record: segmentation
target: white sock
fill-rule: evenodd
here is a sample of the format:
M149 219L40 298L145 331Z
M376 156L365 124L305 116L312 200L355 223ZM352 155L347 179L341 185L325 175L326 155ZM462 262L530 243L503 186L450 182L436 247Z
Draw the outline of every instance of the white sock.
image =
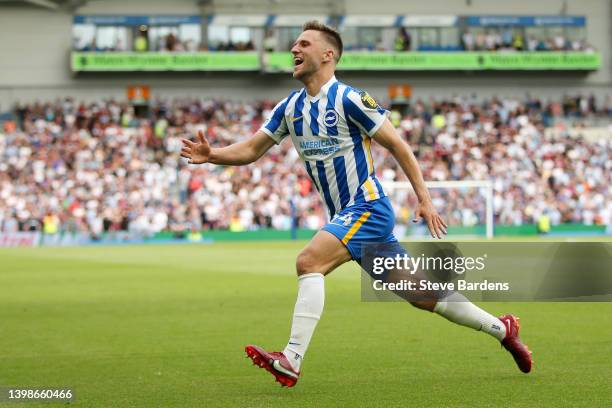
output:
M434 308L434 312L455 323L485 332L501 341L503 340L506 334L506 329L504 324L497 318L473 304L464 296L457 292L451 292L449 295L439 300Z
M299 372L302 360L308 347L317 324L323 311L325 290L324 289L324 276L319 273L310 273L298 277L298 293L293 316L290 339L283 353L288 359L295 370Z

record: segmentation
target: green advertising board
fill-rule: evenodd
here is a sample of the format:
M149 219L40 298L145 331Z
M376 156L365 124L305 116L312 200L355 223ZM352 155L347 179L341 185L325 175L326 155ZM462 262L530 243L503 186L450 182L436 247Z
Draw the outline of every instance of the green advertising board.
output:
M433 71L480 70L595 70L600 67L601 58L599 53L572 52L517 52L513 53L489 52L345 52L338 67L339 70L366 70L377 71L394 70L399 71L406 70ZM110 71L256 71L261 70L260 55L256 52L220 52L166 53L153 52L141 53L119 52L73 52L71 56L71 67L74 72L89 71L99 72ZM293 68L292 55L288 52L265 53L262 60L266 72L290 72Z
M422 71L433 70L594 70L600 68L600 53L570 52L520 52L510 53L486 52L344 52L338 70L418 70ZM292 57L290 53L279 53L266 54L266 69L270 71L291 71L293 67Z
M73 52L71 56L71 67L73 72L90 71L98 72L109 71L121 71L125 72L138 71L255 71L260 69L260 61L258 52L207 52L185 53L168 53L152 52L142 53L120 52Z

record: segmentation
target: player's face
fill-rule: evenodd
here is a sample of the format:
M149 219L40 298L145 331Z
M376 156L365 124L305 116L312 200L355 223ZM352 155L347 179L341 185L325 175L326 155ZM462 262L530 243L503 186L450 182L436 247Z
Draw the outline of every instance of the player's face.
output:
M314 74L321 66L327 48L320 32L313 30L308 30L301 33L291 49L294 64L293 77L302 81Z

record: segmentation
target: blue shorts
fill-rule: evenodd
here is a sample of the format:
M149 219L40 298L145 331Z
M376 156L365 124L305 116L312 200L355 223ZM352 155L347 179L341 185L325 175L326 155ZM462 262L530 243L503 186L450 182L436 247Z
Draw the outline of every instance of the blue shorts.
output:
M377 200L356 204L343 209L327 224L321 229L335 235L347 248L352 258L361 264L362 258L362 246L365 244L389 244L398 242L393 233L395 218L394 212L389 199L386 196ZM398 249L402 248L397 244Z

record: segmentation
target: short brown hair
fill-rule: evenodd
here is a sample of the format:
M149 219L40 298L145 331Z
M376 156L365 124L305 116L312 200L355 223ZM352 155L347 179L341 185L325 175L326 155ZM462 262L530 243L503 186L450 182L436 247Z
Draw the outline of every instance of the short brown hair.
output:
M331 27L327 25L316 20L312 20L306 22L303 26L303 31L312 30L321 32L324 36L327 41L336 49L338 55L335 55L335 60L338 64L343 51L343 45L342 40L338 31Z

